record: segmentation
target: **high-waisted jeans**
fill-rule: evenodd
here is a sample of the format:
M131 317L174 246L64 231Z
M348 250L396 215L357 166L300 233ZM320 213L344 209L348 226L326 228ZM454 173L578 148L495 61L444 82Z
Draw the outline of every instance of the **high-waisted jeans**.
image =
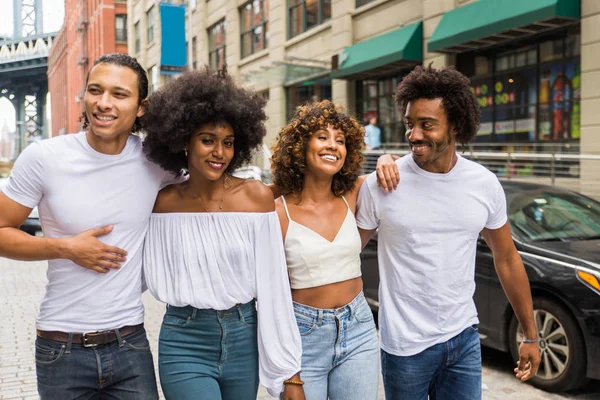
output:
M254 301L227 310L197 309L191 306L183 307L168 306L161 328L159 340L159 372L162 389L167 399L180 400L190 399L199 400L256 400L259 382L258 371L257 323L257 315Z
M303 349L301 379L305 382L304 389L307 400L324 400L328 398L332 400L377 400L379 373L379 344L373 316L362 292L346 306L335 309L319 309L294 302L295 315L301 336Z

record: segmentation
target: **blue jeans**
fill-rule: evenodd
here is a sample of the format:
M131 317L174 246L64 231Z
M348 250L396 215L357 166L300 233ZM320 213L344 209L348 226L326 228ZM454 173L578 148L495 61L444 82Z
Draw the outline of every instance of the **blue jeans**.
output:
M381 351L383 376L386 399L391 400L409 399L414 400L440 399L447 400L474 400L481 399L481 378L482 374L480 341L476 324L466 329L458 335L444 343L437 344L413 356L397 356Z
M181 400L189 399L200 400L256 400L259 381L258 370L257 315L254 301L226 310L198 309L191 306L181 307L168 306L161 328L159 340L159 372L162 389L166 399Z
M338 309L318 309L294 302L294 310L302 341L302 362L301 379L305 382L304 391L307 400L324 400L328 398L332 400L377 400L379 373L379 343L372 313L362 292L350 303Z
M80 344L58 342L43 338L37 337L35 355L38 386L38 391L42 400L89 399L137 400L142 399L158 399L158 395L153 361L145 330L141 330L123 337L112 343L85 348Z

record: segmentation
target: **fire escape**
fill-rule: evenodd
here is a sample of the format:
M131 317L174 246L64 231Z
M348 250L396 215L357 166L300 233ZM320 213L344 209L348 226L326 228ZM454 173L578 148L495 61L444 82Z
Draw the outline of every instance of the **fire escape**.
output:
M77 62L80 78L80 87L77 96L77 101L81 103L81 110L84 110L83 98L85 93L85 86L88 69L89 58L88 55L88 34L87 34L89 22L88 21L88 15L87 0L79 0L79 17L77 23L76 31L79 37L80 43L80 51L77 57Z

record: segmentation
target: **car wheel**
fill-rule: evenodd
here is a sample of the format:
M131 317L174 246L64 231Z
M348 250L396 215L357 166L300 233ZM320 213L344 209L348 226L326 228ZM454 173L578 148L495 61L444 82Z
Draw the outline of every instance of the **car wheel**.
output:
M582 335L572 315L562 306L547 298L533 298L534 317L539 338L539 343L541 358L541 362L536 376L530 380L533 385L541 389L551 392L559 392L578 388L586 382L586 359L585 346ZM513 316L509 329L509 344L512 357L515 362L519 359L518 349L523 339L523 333L517 318Z

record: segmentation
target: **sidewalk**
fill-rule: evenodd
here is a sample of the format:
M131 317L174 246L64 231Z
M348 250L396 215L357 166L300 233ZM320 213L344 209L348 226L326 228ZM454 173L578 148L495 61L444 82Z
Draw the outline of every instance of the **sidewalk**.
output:
M46 262L19 262L0 258L0 305L0 319L2 326L0 333L0 400L38 399L36 382L34 352L35 328L35 317L45 289L46 279ZM574 394L549 394L517 381L511 374L511 363L506 354L484 349L483 354L484 363L483 368L483 400L494 400L521 399L525 400L600 399L600 386L598 382L594 383L587 388ZM148 292L143 296L146 307L146 327L156 363L157 359L157 341L165 305L155 300ZM258 400L272 399L263 388L259 389ZM379 400L384 400L383 389L380 381Z

